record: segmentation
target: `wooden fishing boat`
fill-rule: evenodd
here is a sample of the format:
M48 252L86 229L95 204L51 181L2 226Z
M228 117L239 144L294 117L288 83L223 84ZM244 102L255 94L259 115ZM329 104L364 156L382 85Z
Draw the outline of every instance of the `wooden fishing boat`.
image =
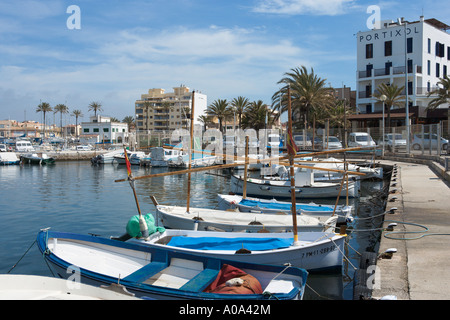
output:
M15 152L0 152L0 165L15 165L20 163L20 159L17 156Z
M340 194L346 194L348 188L348 197L359 197L360 193L360 185L359 180L349 180L348 185L345 181L342 187L340 183L320 182L316 182L312 179L306 180L301 180L296 177L295 194L295 199L335 198ZM248 195L259 197L260 196L264 197L287 198L291 197L291 186L289 180L271 179L248 178L247 181L246 191ZM242 176L232 175L231 178L231 192L238 194L243 194L244 181Z
M178 206L156 205L158 222L165 227L173 229L200 230L206 230L217 229L228 232L292 232L292 218L288 215L284 213L280 214L275 213L271 214L254 213L235 211L218 210L203 208L190 208L188 213L186 207ZM297 221L298 229L302 232L312 232L316 231L333 232L336 226L337 216L333 217L329 214L326 220L308 216L298 216Z
M218 194L218 209L225 210L238 208L242 212L250 212L269 213L273 214L280 213L290 214L292 209L292 204L288 202L279 201L275 199L268 199L249 197L244 198L240 195L230 195ZM296 213L302 215L317 218L322 221L329 219L333 215L337 216L337 224L348 222L352 220L351 211L352 213L352 206L336 205L327 205L311 202L309 203L296 203Z
M119 292L114 290L121 287L114 284L109 289L105 288L101 288L69 280L42 276L30 275L2 274L0 277L0 300L142 300L133 296L135 295L125 292L127 291Z
M260 264L281 265L289 263L293 266L305 269L309 272L339 272L342 268L344 247L346 236L337 234L322 232L303 232L298 234L298 240L295 244L292 232L276 233L246 233L184 230L167 229L163 232L156 232L150 236L148 240L132 238L126 242L138 243L153 248L165 248L173 252L194 254L205 257L256 263Z
M229 261L218 258L196 255L186 252L171 251L167 246L153 247L138 241L130 241L124 242L95 236L56 232L47 229L40 231L37 237L37 244L44 257L59 276L66 278L70 277L73 273L66 270L75 270L79 274L82 281L88 284L99 285L107 285L118 282L130 292L134 293L138 297L144 297L160 299L175 299L240 300L273 299L282 300L301 299L304 292L307 276L307 272L300 268ZM225 284L228 279L240 278L233 282L247 281L248 286L243 285L239 287Z
M20 158L21 163L26 164L38 164L42 165L51 164L55 163L55 159L53 157L49 157L47 154L43 153L40 154L36 153L27 153L21 155Z

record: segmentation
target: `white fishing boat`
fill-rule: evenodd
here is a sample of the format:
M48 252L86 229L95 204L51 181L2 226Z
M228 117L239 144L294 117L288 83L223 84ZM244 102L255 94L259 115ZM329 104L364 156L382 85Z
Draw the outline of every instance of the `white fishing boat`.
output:
M293 243L293 233L288 232L280 233L246 233L184 230L166 229L163 233L157 232L151 235L148 240L132 238L126 242L139 243L152 248L164 248L176 253L188 253L205 257L216 258L261 264L282 265L289 263L293 266L306 269L310 272L334 272L342 270L344 246L346 237L338 234L322 232L303 232L298 234L298 243Z
M151 149L150 162L151 166L154 167L166 167L169 165L169 161L172 160L177 160L180 156L180 159L181 157L186 154L182 151L174 149L170 149L161 147L156 147Z
M114 291L116 287L120 290L121 287L113 284L107 289L81 283L70 280L42 276L28 275L2 274L0 277L0 300L142 300L134 297L134 294L130 294L125 291L122 292Z
M383 167L373 167L363 166L347 163L347 170L355 172L365 173L365 175L357 176L357 178L362 179L383 179ZM344 161L333 157L328 158L320 159L310 159L317 161L312 163L307 161L306 162L308 165L315 166L322 168L338 170L345 170L345 165ZM314 170L314 177L315 181L326 179L332 179L337 180L342 179L343 175L342 173L339 173L321 170ZM302 161L297 162L302 164Z
M145 157L145 152L139 151L135 152L129 151L127 151L128 159L129 157L130 164L137 165L141 164L140 163L140 159L144 157ZM125 164L125 157L124 152L114 156L115 161L119 164ZM133 161L130 160L134 159L133 160Z
M20 160L15 152L0 152L0 165L12 165L19 164L20 162Z
M251 163L248 164L248 170L251 171L257 171L261 169L261 168L265 166L265 164L260 162L257 162L257 160L263 160L264 156L261 154L249 154L248 157ZM245 161L243 160L236 160L235 163L238 164L243 164L241 165L237 166L236 165L235 170L244 170L245 168Z
M290 214L292 205L291 202L285 202L274 199L268 199L249 197L244 198L240 195L230 195L218 194L218 209L225 210L238 208L241 212L268 213L274 214L281 213ZM337 224L348 222L352 220L351 211L352 213L352 206L336 205L338 206L331 205L317 204L313 202L308 203L296 203L297 214L317 218L322 221L325 221L334 215L337 216Z
M360 185L359 180L350 179L347 184L346 180L341 187L341 184L337 182L314 182L312 170L298 171L295 174L295 199L302 199L329 198L336 198L339 194L346 195L348 190L348 197L359 197L360 193ZM247 178L246 187L247 195L258 197L283 198L290 198L291 187L290 180L276 178L270 179ZM231 175L231 192L238 194L243 194L243 189L244 181L242 176Z
M308 273L300 268L275 265L263 265L252 262L248 263L205 256L171 250L169 246L151 246L145 243L130 240L126 242L96 236L57 232L46 229L39 232L37 239L38 247L54 272L65 279L73 276L73 269L83 282L92 285L108 285L118 282L136 296L154 299L225 300L261 300L268 299L283 300L302 299Z
M123 155L123 149L118 149L102 154L98 155L92 158L91 161L94 164L105 164L109 163L110 164L114 162L114 157L116 156Z
M219 158L220 157L207 155L203 155L199 157L196 157L194 155L191 161L191 168L202 167L210 166L214 165L218 162ZM168 167L181 168L188 168L189 166L189 155L182 155L184 156L179 156L175 158L171 158L168 162Z
M293 232L292 217L284 213L280 214L267 214L220 210L201 208L190 208L188 213L186 207L176 206L157 205L157 222L165 227L173 229L200 230L219 230L229 232ZM332 217L328 215L327 219L322 219L309 216L298 215L297 220L297 227L300 232L333 232L336 226L337 216Z

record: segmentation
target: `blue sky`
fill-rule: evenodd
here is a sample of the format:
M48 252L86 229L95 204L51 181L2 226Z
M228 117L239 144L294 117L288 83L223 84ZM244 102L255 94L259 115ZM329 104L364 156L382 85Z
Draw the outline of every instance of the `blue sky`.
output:
M433 0L388 1L336 0L250 0L246 1L176 0L79 0L41 0L0 0L0 119L41 120L41 115L34 112L41 100L51 104L65 103L70 110L79 109L85 114L83 120L88 121L88 104L96 100L103 105L103 114L121 119L134 113L134 102L150 88L164 88L167 92L182 84L208 95L208 105L217 99L231 99L241 96L271 104L271 95L280 88L277 82L291 69L305 65L334 87L350 86L355 89L356 61L356 32L367 30L366 21L370 15L366 12L368 5L379 5L382 19L396 20L399 16L414 22L423 13L426 18L435 18L449 24L450 5L445 2ZM68 29L66 23L72 14L66 12L70 4L80 7L81 29ZM74 123L74 118L67 117L65 123Z

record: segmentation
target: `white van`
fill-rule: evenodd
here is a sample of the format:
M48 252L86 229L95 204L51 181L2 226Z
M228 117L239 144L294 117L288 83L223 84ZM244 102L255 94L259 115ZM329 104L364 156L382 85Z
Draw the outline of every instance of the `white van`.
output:
M90 151L92 150L91 146L87 145L79 145L77 146L76 147L76 151Z
M24 140L18 140L20 141L16 141L16 151L21 152L34 152L35 150L32 145L31 142Z
M375 142L370 135L366 132L352 132L354 133L350 133L348 141L348 147L365 147L376 146Z

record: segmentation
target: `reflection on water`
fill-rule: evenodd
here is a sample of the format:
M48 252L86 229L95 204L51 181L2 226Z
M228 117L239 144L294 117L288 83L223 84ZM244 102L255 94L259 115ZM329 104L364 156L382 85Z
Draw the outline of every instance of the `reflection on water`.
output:
M125 166L113 165L91 166L90 162L59 162L51 166L0 166L0 224L2 228L0 235L0 273L6 273L19 259L34 241L40 228L51 227L55 230L87 234L91 233L107 236L124 234L127 220L137 213L134 197L128 182L115 183L114 180L128 177ZM177 174L176 175L136 180L136 189L142 213L154 213L155 209L150 199L152 195L162 204L186 206L187 192L187 174ZM217 207L217 193L229 193L230 187L229 171L213 170L207 173L191 173L191 206L213 208ZM308 279L308 287L304 299L352 299L352 290L353 266L346 262L343 275L310 275ZM383 182L362 182L362 201L349 200L351 205L355 206L355 217L366 217L380 211L380 202L373 195L383 189ZM348 240L353 249L348 249L348 256L352 264L358 268L360 256L354 251L363 252L377 245L379 233L355 232L349 235ZM12 273L46 275L52 276L36 247L29 252ZM132 166L134 177L164 172L167 168L143 168ZM377 227L381 220L356 220L351 226L356 229L367 229ZM322 200L314 201L320 203L334 204L335 200ZM339 203L344 204L346 200L342 198Z

